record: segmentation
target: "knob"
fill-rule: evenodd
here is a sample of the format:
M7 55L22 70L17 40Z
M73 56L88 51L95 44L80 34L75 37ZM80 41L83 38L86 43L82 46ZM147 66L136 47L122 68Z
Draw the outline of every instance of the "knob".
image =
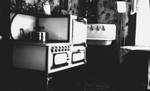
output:
M62 46L62 51L64 51L64 46Z
M66 51L67 51L66 47L65 50Z
M96 30L99 31L99 26L97 24Z
M55 46L55 50L56 49L59 47Z
M57 49L55 49L55 52L57 52Z
M105 28L103 24L102 27L102 31L105 31Z
M51 52L54 52L54 47L52 45L51 50Z
M54 52L53 48L52 50L51 48L51 52Z
M61 50L62 49L58 49L59 53Z
M94 29L92 25L91 24L90 30L92 30L93 32Z

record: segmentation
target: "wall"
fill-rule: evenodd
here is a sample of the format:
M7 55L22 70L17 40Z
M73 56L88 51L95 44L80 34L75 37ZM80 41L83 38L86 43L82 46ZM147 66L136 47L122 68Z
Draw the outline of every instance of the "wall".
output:
M0 70L1 74L0 79L0 81L1 79L0 84L2 84L4 85L0 87L0 89L6 89L4 90L9 91L10 89L9 90L8 85L10 78L9 80L10 72L10 62L11 64L10 59L11 55L10 57L10 53L9 49L10 51L10 46L8 44L7 39L8 41L9 31L9 0L0 0L0 35L4 37L1 38L6 41L4 41L0 40Z
M8 39L9 31L9 0L1 0L0 3L0 35L4 36L3 37L3 39Z
M150 16L149 18L150 14L150 1L148 0L144 0L146 1L139 0L138 8L137 15L136 30L135 34L136 32L135 45L146 46L150 46L150 40L149 42L150 36L149 37L150 34L149 30L149 26Z
M117 16L116 5L114 0L89 0L88 3L88 11L87 15L89 19L88 18L89 22L90 23L94 23L109 24L116 24L117 22Z

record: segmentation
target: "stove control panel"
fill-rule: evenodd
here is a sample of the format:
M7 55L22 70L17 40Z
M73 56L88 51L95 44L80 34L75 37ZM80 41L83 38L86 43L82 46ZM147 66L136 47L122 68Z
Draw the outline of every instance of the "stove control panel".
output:
M63 52L70 51L70 45L54 45L52 46L51 47L51 52L54 53Z

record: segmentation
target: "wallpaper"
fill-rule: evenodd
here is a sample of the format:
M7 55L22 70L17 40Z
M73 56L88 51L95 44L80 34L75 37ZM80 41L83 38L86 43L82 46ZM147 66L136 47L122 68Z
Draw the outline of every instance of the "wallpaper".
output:
M97 21L98 23L107 24L115 24L117 21L117 13L114 0L98 0L98 2L97 9L98 7L97 16Z
M117 22L117 10L116 5L114 0L89 0L88 3L87 10L88 8L87 12L88 11L87 15L88 17L89 23L93 23L108 24L116 24Z
M87 0L11 0L10 6L10 10L13 12L27 13L32 14L45 14L44 7L44 5L48 4L45 2L48 2L50 9L49 7L50 11L50 15L68 15L70 14L79 16L80 15L84 16L85 14L85 3L86 5L85 1ZM79 12L81 13L83 14L79 14ZM80 5L79 3L80 1Z

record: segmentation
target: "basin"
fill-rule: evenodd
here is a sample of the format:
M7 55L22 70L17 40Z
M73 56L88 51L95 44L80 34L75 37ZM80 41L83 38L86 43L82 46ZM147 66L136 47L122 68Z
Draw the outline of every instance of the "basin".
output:
M87 44L94 45L111 45L112 41L116 39L116 25L114 24L87 24Z

